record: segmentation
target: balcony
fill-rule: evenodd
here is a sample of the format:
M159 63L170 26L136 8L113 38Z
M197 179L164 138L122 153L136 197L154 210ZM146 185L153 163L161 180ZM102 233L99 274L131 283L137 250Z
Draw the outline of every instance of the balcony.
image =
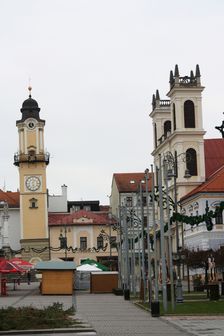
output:
M39 154L20 154L18 153L14 155L14 165L19 167L20 163L31 163L45 162L47 166L49 163L50 155L49 153Z

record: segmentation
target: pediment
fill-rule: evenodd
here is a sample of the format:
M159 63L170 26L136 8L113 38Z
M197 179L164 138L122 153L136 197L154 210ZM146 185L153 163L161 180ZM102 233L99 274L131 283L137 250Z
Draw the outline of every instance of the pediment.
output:
M83 216L79 218L74 218L73 221L73 223L86 223L84 224L88 223L86 224L91 223L89 224L93 223L93 219L89 218L85 217L87 216Z

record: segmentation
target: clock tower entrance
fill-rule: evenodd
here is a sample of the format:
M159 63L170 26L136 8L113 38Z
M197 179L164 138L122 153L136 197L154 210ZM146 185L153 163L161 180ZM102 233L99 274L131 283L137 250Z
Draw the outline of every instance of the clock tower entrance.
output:
M20 183L20 213L21 241L22 255L27 259L34 257L38 257L44 260L49 260L49 254L48 220L47 201L46 172L46 167L49 163L49 153L45 152L44 147L44 132L45 120L40 119L39 115L40 109L37 102L31 96L31 87L29 87L30 94L28 99L23 102L21 110L22 115L21 119L16 121L16 125L18 129L19 139L19 150L14 157L14 165L18 166Z

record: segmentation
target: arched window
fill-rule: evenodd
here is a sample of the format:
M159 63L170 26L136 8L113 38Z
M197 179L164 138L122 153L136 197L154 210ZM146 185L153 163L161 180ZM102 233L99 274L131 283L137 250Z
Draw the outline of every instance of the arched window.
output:
M216 211L215 224L223 224L223 217L222 212L219 208L218 206L216 209Z
M155 123L154 128L154 138L155 148L157 148L157 127Z
M186 166L189 171L190 175L192 176L196 176L198 175L197 168L197 155L196 151L192 148L188 148L186 152L186 158L187 158L186 162Z
M184 104L184 122L185 128L195 128L195 112L194 103L190 100L186 100Z
M165 120L164 127L164 137L165 139L170 135L171 131L171 122L172 121L168 120L166 122Z

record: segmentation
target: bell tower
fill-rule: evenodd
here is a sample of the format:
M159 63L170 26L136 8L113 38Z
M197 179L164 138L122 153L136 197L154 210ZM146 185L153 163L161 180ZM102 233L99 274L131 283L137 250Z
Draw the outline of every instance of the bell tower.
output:
M203 128L202 107L202 93L204 88L201 84L201 77L199 65L196 65L195 73L191 70L189 76L180 76L178 65L176 65L174 71L170 71L170 75L169 82L170 86L167 95L169 99L163 100L160 99L159 91L157 90L152 99L152 112L149 114L153 121L154 137L154 148L153 153L155 166L159 167L159 154L163 160L168 152L172 153L175 164L178 193L178 198L180 198L205 181L204 136L205 132Z
M49 260L49 254L48 220L47 203L46 170L46 168L49 163L49 153L45 152L44 147L44 132L45 120L40 119L39 115L40 109L36 100L32 99L31 92L32 88L29 86L29 98L23 102L21 110L22 115L21 119L16 121L16 125L18 129L19 139L19 150L14 156L14 165L18 167L19 171L20 189L20 213L21 241L22 255L27 259L34 257L38 257L44 260Z

